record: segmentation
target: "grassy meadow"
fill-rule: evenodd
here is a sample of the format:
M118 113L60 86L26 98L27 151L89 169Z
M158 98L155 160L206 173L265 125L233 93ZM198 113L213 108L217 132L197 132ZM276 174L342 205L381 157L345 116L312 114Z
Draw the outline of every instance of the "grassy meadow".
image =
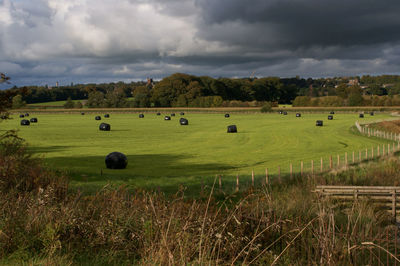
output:
M289 164L293 162L293 171L300 172L300 161L304 161L304 167L309 170L311 160L315 160L316 169L322 156L326 163L331 154L335 159L338 153L343 157L345 152L364 150L385 142L383 140L361 136L355 131L354 124L359 114L334 114L334 120L327 120L328 113L312 114L303 113L301 118L295 117L295 112L287 115L273 114L231 114L231 118L225 118L223 114L194 114L188 113L183 116L189 120L189 126L180 126L179 121L179 113L169 121L164 121L164 114L158 116L154 113L146 113L145 118L140 119L137 114L124 114L110 113L110 118L103 118L100 122L94 119L95 114L37 114L31 113L30 117L38 117L38 123L26 127L20 126L20 119L17 114L12 115L13 120L3 121L0 125L0 133L12 129L19 129L18 134L27 141L32 152L43 158L48 166L65 172L72 177L71 187L92 193L107 184L114 186L125 185L129 188L158 188L167 192L175 192L182 183L193 193L198 192L201 184L211 184L217 174L222 176L225 189L233 189L237 174L242 183L248 183L253 169L257 179L262 179L265 175L265 169L268 168L270 174L276 174L279 165L283 174L289 172ZM104 160L106 155L114 151L123 152L128 158L128 168L123 170L110 170L105 168ZM367 114L363 121L367 121L388 118L388 114L377 114L372 117ZM111 132L100 132L98 127L102 121L111 124ZM227 126L232 124L238 125L238 134L230 134L226 132ZM318 118L324 121L324 127L316 127L315 122Z

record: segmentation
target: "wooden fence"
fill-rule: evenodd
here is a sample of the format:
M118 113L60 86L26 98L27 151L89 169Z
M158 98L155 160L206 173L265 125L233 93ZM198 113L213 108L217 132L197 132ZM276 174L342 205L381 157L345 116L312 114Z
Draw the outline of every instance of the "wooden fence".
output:
M395 220L400 212L400 186L317 186L314 191L320 195L324 196L328 196L332 198L349 201L350 200L367 199L373 202L382 208L390 212Z

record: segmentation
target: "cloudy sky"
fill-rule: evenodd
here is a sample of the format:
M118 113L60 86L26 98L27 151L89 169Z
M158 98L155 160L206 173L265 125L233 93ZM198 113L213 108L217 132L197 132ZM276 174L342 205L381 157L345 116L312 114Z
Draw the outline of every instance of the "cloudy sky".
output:
M217 77L249 77L254 70L256 76L288 76L315 77L391 74L400 74L400 0L178 0L0 0L0 71L10 76L15 85L54 84L57 80L62 85L73 83L104 82L143 80L147 77L159 79L176 72Z

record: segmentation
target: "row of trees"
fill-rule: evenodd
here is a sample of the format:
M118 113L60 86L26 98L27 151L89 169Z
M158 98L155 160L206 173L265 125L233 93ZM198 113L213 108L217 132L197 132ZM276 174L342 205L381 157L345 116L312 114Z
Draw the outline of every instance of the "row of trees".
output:
M298 77L292 78L280 78L276 77L231 79L232 78L213 78L206 76L196 76L180 73L176 73L157 82L149 85L144 82L97 84L82 84L52 88L34 86L21 88L14 87L11 91L18 92L23 89L27 92L21 96L18 103L29 103L66 100L87 100L87 107L210 107L229 106L261 106L266 102L274 102L284 104L292 103L296 106L328 105L326 106L363 105L367 103L365 96L386 95L392 96L400 93L400 76L385 76L373 77L369 76L340 78L303 79Z

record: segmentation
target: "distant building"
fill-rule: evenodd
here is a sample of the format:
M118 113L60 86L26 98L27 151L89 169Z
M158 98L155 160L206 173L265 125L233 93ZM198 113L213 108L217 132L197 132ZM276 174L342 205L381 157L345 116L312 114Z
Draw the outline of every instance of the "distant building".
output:
M359 80L357 79L350 79L347 85L350 86L358 86L359 84Z
M58 80L56 83L56 87L60 86L59 85Z

